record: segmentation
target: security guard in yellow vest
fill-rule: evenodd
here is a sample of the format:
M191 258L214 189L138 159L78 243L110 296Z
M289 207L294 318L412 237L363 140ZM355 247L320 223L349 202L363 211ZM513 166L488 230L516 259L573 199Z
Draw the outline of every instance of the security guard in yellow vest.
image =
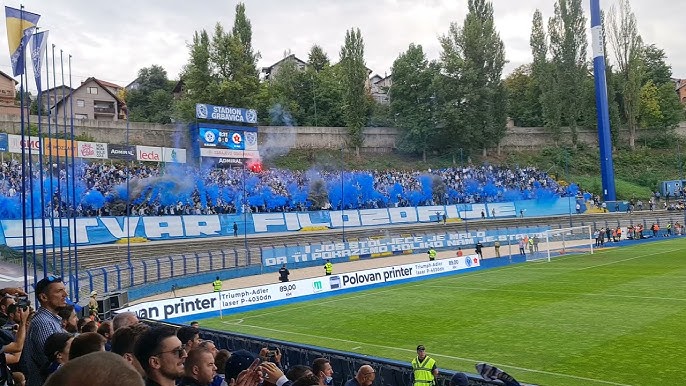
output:
M436 257L437 253L435 249L432 246L427 253L428 253L430 262L431 261L434 261Z
M435 378L439 372L437 368L435 360L426 355L424 346L420 344L417 348L417 357L412 360L413 376L413 386L431 386L435 384Z
M213 285L214 292L220 292L222 289L222 282L217 275L215 282L214 280L212 283L212 287Z
M325 270L325 274L327 275L331 275L332 273L333 268L333 264L328 260L327 260L324 266Z

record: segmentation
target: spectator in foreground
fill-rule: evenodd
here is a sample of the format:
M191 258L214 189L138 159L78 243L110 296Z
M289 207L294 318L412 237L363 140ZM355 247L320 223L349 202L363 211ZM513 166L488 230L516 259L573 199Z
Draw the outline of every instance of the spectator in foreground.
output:
M134 350L135 344L142 333L148 330L149 328L146 324L138 323L133 325L117 329L112 336L111 345L111 350L112 352L121 356L128 362L143 376L146 375L134 354Z
M69 360L72 360L81 356L94 352L105 351L106 339L101 335L95 332L89 332L87 333L83 333L74 338L71 345L69 355Z
M66 305L66 306L58 310L58 315L62 320L61 324L63 329L69 333L78 333L78 326L77 328L78 321L78 317L75 310L73 305Z
M333 376L334 372L329 360L325 358L316 358L312 363L312 370L315 375L319 378L319 385L323 386L326 385L331 385L333 382Z
M61 320L57 314L58 308L66 306L67 293L61 277L49 276L37 282L35 288L35 293L40 305L30 324L20 362L20 366L27 379L26 386L41 386L45 380L42 376L40 370L48 365L49 361L44 352L45 343L49 336L57 332L65 332L61 324Z
M469 386L469 380L467 376L463 373L459 372L456 372L451 378L449 382L449 386Z
M67 333L53 333L46 341L44 349L44 352L49 361L48 365L41 370L45 378L46 378L69 361L71 343L75 337L71 334Z
M426 384L433 384L435 379L439 372L437 368L436 361L432 358L426 355L425 346L419 345L417 348L417 357L411 361L413 371L412 376L413 384L416 386L426 386Z
M180 328L177 332L177 336L181 341L187 353L193 349L198 347L202 341L199 335L199 329L194 327L185 326Z
M138 361L145 372L147 378L146 385L153 386L176 386L176 381L184 376L184 364L187 357L187 354L182 343L176 335L176 331L173 327L165 326L151 328L144 332L139 338L134 347L134 353Z
M131 326L136 324L140 321L137 316L134 312L123 312L116 314L112 320L112 327L115 333L119 329L124 327Z
M346 382L345 386L370 386L374 383L375 377L375 370L369 365L362 365L358 370L354 378L351 379Z
M142 377L122 358L115 354L106 352L97 352L85 355L67 363L49 377L44 386L65 386L78 385L101 386L144 386L145 384Z
M181 386L209 386L215 377L217 369L213 353L209 350L205 348L196 348L189 352L184 365L185 373L178 385Z

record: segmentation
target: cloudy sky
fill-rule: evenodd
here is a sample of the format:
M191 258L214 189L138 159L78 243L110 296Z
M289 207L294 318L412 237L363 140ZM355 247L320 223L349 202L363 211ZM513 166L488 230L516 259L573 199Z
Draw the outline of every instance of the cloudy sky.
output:
M72 73L74 85L91 75L124 86L135 79L138 69L155 64L163 66L172 80L177 78L188 57L187 45L195 30L212 29L218 21L230 30L233 22L236 0L212 0L196 1L174 0L122 0L115 2L84 0L25 0L25 9L42 15L39 25L51 32L50 43L73 57ZM447 32L451 22L462 23L467 10L466 0L246 0L247 13L253 28L253 45L262 55L258 66L267 66L280 59L287 49L304 60L312 44L321 44L332 60L336 60L347 29L358 26L363 33L367 66L380 75L389 72L395 58L412 42L423 45L430 58L438 58L440 48L437 38ZM654 43L665 50L676 77L686 77L686 46L682 43L681 22L686 11L686 2L675 0L631 0L644 41ZM508 63L505 69L506 74L516 67L530 61L529 39L532 15L536 8L541 9L546 19L553 14L553 0L494 0L496 26L505 44ZM0 70L7 73L11 71L6 39L0 39L2 58ZM608 9L616 0L601 0L601 6ZM20 7L18 0L5 1L7 6ZM583 1L588 16L588 0Z

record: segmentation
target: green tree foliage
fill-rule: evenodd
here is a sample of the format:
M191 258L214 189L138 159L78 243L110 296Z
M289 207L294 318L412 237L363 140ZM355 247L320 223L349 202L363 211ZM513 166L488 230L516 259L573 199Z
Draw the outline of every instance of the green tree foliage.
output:
M330 61L327 55L321 46L315 44L312 46L308 55L308 64L314 71L319 72L330 66Z
M608 17L610 42L613 49L618 70L617 75L617 82L620 99L619 103L623 115L623 119L629 131L629 144L631 148L635 149L636 131L639 120L641 97L644 74L642 57L643 53L643 43L638 31L636 19L627 0L619 0L619 8L612 7Z
M445 75L452 80L444 83L443 92L438 94L443 106L449 110L443 117L453 121L448 125L457 130L453 133L467 138L472 149L480 149L485 156L488 147L497 146L505 133L507 116L505 88L501 76L505 62L504 45L494 25L492 3L485 0L468 0L468 12L461 27L452 22L448 34L440 38L442 49L441 57Z
M651 80L641 88L639 108L640 114L640 125L644 128L655 129L660 127L663 119L660 107L659 95L659 91L656 85Z
M252 26L245 13L245 6L242 2L236 6L235 20L231 32L225 31L221 24L217 23L212 37L204 30L195 32L192 42L189 46L190 55L189 61L184 68L181 77L184 84L184 94L182 98L177 104L177 115L182 119L187 121L193 119L194 113L194 107L196 103L209 103L226 106L247 107L257 107L267 102L260 84L257 62L261 56L252 49Z
M368 115L368 103L366 85L368 77L364 59L364 42L359 28L346 31L345 42L341 49L340 54L341 79L343 86L343 105L344 119L349 131L349 146L356 149L356 152L359 156L359 149L363 142L362 130Z
M582 99L578 97L583 94L585 79L588 75L587 57L586 19L584 15L581 0L557 0L554 7L554 16L549 19L548 27L550 55L554 68L554 75L557 81L557 89L561 111L562 123L570 128L572 135L572 143L576 146L578 139L577 127L581 124Z
M671 83L672 71L671 66L666 63L666 56L665 52L654 44L651 44L643 47L643 56L644 82L652 81L656 85L661 85L667 83Z
M559 141L561 137L562 113L558 80L556 76L555 68L548 57L548 37L545 30L542 13L538 9L534 12L530 39L530 43L533 59L531 70L531 74L534 85L539 94L539 101L541 108L541 120L544 127L551 132L555 140Z
M532 65L524 65L517 68L505 79L504 83L507 90L507 108L508 116L513 119L515 126L524 127L538 127L543 126L542 113L540 99L540 90L531 74L531 69Z
M158 65L151 65L153 66L140 69L138 73L137 83L139 85L137 89L127 91L125 98L129 114L129 118L133 121L157 123L171 123L172 108L173 104L172 91L174 83L168 79L166 70Z
M433 80L436 74L435 67L431 68L421 45L410 44L408 50L400 55L394 62L392 67L393 81L390 91L391 105L391 113L398 118L394 122L397 128L403 130L399 145L401 149L412 152L420 152L425 162L430 139L435 133L435 93L432 87Z

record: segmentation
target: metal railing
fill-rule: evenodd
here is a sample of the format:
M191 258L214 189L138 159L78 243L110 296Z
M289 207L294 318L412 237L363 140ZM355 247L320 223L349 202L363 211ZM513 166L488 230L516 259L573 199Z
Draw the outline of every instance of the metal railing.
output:
M134 259L113 265L106 265L84 269L79 274L80 295L87 297L89 292L94 290L104 293L120 291L172 279L248 267L260 267L257 273L263 272L262 257L264 251L274 248L310 246L341 240L333 238L327 241L280 244L273 239L273 244L258 246L248 249L228 249L161 256L154 258ZM666 234L667 223L683 223L684 215L680 211L658 215L653 220L648 217L640 218L605 218L591 217L575 218L574 225L590 225L592 229L634 226L644 224L644 235L652 234L649 230L654 222L660 226L660 237ZM499 231L503 234L517 234L534 232L541 225L521 226L492 226L482 223L477 227L461 230L449 230L453 232ZM428 236L442 233L435 228L430 231L409 233L404 231L398 232L386 231L384 236ZM509 241L501 245L503 256L519 252L516 243ZM565 221L546 224L552 229L560 229L569 227L569 222ZM359 241L379 238L378 230L370 231L370 236L355 238ZM302 262L293 264L289 263L290 268L308 267L319 262ZM493 243L483 242L484 247L492 246ZM469 244L462 249L469 249Z

